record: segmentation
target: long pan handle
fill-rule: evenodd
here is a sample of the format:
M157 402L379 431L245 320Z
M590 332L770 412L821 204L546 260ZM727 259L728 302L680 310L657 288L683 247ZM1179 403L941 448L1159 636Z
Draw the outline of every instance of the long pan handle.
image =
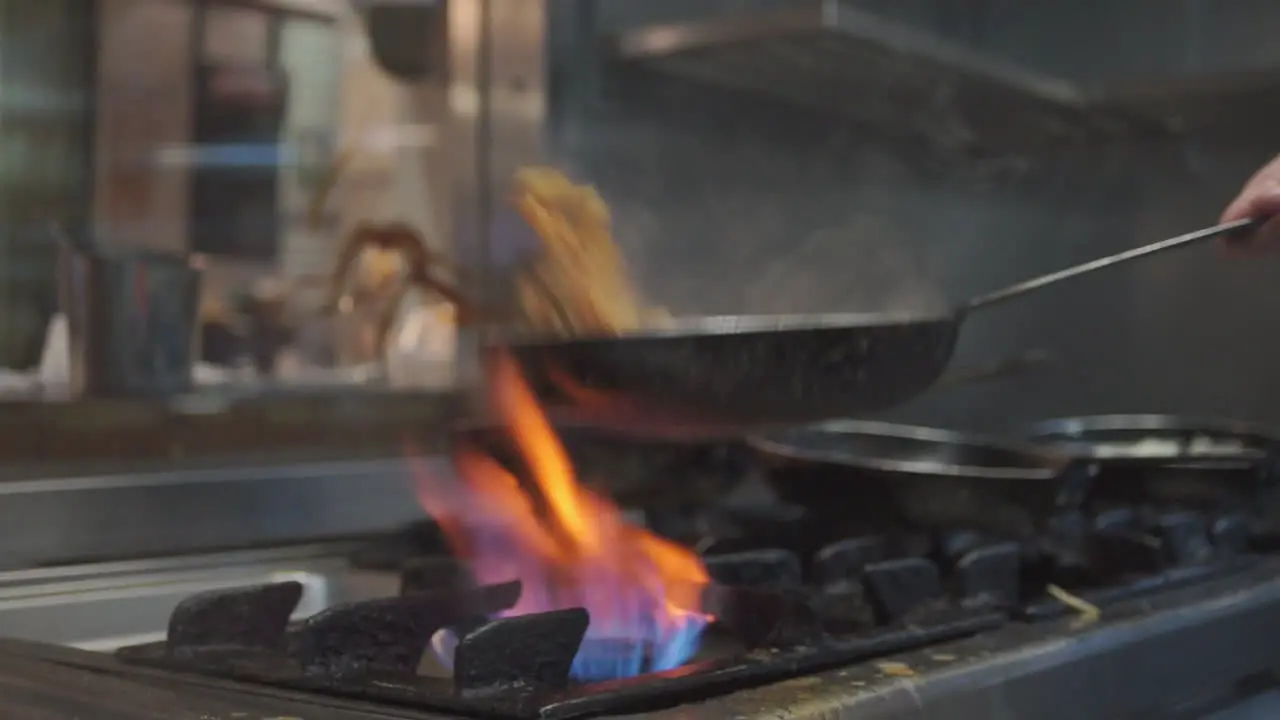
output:
M1265 218L1252 218L1225 223L1122 252L1022 282L1004 289L982 295L969 300L966 305L966 310L973 310L996 304L1071 278L1158 253L1183 247L1197 242L1235 233L1242 233L1265 221Z

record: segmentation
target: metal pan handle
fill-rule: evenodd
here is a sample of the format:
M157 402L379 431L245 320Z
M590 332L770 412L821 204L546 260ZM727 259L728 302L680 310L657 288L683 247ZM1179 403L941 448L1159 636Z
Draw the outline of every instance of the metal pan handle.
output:
M1244 233L1265 222L1267 218L1262 217L1235 221L1221 224L1118 253L1035 278L989 293L973 298L966 303L965 309L971 311L999 303L1071 278L1155 254L1183 247L1194 243L1227 235Z

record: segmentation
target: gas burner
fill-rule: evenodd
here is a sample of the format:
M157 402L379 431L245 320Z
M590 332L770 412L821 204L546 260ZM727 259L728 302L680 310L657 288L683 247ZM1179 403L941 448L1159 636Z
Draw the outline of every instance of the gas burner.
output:
M1104 609L1125 600L1252 568L1270 536L1240 518L1113 508L1089 515L1077 514L1054 519L1055 542L1042 549L972 531L853 535L807 550L805 542L784 547L723 540L707 548L702 557L714 582L703 591L703 608L716 619L703 633L700 652L677 669L600 682L577 682L570 677L575 657L587 647L588 612L575 608L488 620L519 601L520 582L477 586L468 568L448 556L417 558L402 568L400 596L334 607L299 623L287 622L303 591L295 581L205 593L188 598L173 612L166 642L122 648L118 657L128 662L336 696L477 717L566 718L598 714L649 711L980 634L1012 622L1041 622L1073 611L1049 586ZM774 518L783 527L805 526L804 518ZM619 642L618 653L642 652ZM830 528L810 528L825 537Z
M302 585L291 582L200 594L187 599L172 613L166 642L121 649L118 656L125 661L333 695L485 717L557 718L652 709L969 635L1002 625L1016 585L1018 549L994 547L972 552L957 566L955 586L944 585L935 565L918 558L883 559L884 549L858 541L828 547L815 562L813 579L806 577L799 557L784 550L743 552L707 559L716 581L704 590L703 608L715 616L693 661L673 670L605 682L575 683L570 678L571 665L582 650L589 617L584 609L569 609L486 621L486 617L515 605L522 590L518 582L486 586L472 584L468 570L449 558L420 559L404 569L399 597L334 607L293 626L287 620L301 597Z
M1104 475L1107 484L1077 483L1067 474L1054 482L1090 491L1061 493L1051 484L1028 494L970 478L966 500L936 513L937 498L924 498L928 513L910 506L916 497L893 492L888 479L845 475L836 467L805 476L812 486L857 487L856 503L838 495L813 505L782 502L776 495L797 480L775 467L747 466L731 472L721 456L710 474L702 461L691 465L691 478L736 474L736 488L709 501L683 493L673 502L643 506L644 528L626 519L633 515L583 495L570 498L595 514L581 515L639 549L667 546L704 572L681 603L659 593L635 615L656 622L654 610L678 608L698 615L677 653L648 627L599 632L610 620L610 606L580 607L622 590L609 573L614 555L582 555L596 565L535 566L511 564L534 547L549 555L579 549L566 521L554 526L530 503L507 504L518 511L462 537L466 562L446 550L458 540L427 520L374 542L352 555L353 566L396 570L400 578L399 596L336 606L297 623L289 622L304 589L293 582L210 592L187 599L173 612L166 641L120 649L123 662L325 695L478 718L564 718L653 711L837 668L853 672L869 661L918 655L944 642L983 643L985 638L1035 636L1071 612L1132 612L1169 590L1248 576L1280 550L1280 524L1268 523L1260 503L1241 491L1227 501L1209 493L1107 492L1129 476ZM456 489L437 483L432 499L463 501L442 506L448 527L516 496L478 492L519 488L525 468L512 464L482 466L498 484L476 475ZM574 585L604 567L603 585ZM478 543L499 541L488 555L473 553ZM660 463L668 475L681 463L666 455ZM525 535L513 534L514 520L522 521ZM620 564L646 556L618 554Z

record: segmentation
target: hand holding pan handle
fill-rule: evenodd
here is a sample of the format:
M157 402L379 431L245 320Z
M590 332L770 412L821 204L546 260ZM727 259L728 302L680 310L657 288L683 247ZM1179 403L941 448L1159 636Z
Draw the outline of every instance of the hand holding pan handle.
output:
M1224 237L1225 244L1232 255L1247 256L1262 254L1270 254L1280 250L1280 216L1274 215L1260 215L1253 218L1253 225L1245 230L1230 234ZM1276 199L1275 203L1280 203L1280 199Z
M1247 251L1280 249L1280 219L1275 216L1280 213L1280 155L1277 155L1250 177L1230 204L1223 211L1220 222L1229 222L1247 218L1270 217L1270 221L1260 224L1256 231L1227 243L1233 248Z

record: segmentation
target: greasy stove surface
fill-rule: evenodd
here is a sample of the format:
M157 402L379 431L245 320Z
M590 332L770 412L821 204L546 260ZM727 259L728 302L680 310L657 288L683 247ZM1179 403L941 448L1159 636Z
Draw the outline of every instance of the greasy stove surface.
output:
M120 648L114 659L73 655L38 661L53 676L76 668L113 687L84 700L110 703L114 713L70 717L182 717L250 717L228 708L241 701L271 717L465 717L481 720L559 720L649 713L649 717L1068 718L1170 718L1170 708L1229 693L1240 683L1256 684L1280 664L1280 643L1255 642L1280 633L1280 522L1274 510L1277 473L1270 452L1246 463L1132 468L1063 475L1033 484L950 479L904 494L902 478L826 466L775 467L746 463L730 452L717 467L740 485L716 502L646 509L648 529L698 552L710 577L699 601L712 620L691 660L657 673L659 644L586 635L591 614L577 595L561 609L502 617L527 589L518 581L482 585L472 564L453 556L434 522L376 540L350 559L357 569L399 573L399 594L337 605L299 621L290 620L306 588L295 580L208 591L189 596L172 612L165 641ZM857 488L858 503L824 492L813 502L781 502L787 488L849 488ZM625 662L603 681L575 669L581 659ZM15 698L31 696L34 678L17 677ZM541 592L538 574L515 574ZM69 700L56 688L36 698Z
M299 622L289 622L304 589L293 581L193 594L174 609L165 641L122 648L116 658L133 666L245 684L260 693L312 693L350 702L483 719L558 720L726 706L759 697L754 712L766 713L815 697L824 703L885 702L874 690L888 677L909 683L910 700L958 673L989 673L952 690L971 693L1000 674L1027 670L1007 662L1046 640L1035 682L1063 676L1079 687L1111 689L1110 675L1071 677L1070 667L1108 666L1110 655L1129 653L1133 623L1159 627L1149 608L1172 597L1203 602L1207 588L1240 589L1273 574L1280 549L1280 525L1264 511L1257 488L1274 488L1271 463L1157 474L1156 485L1188 484L1215 491L1170 497L1146 490L1135 500L1112 491L1133 483L1126 473L1085 495L1058 492L1054 483L1039 483L1042 493L1073 502L1013 504L990 483L968 483L964 495L931 493L917 499L896 496L897 483L880 484L831 468L746 473L743 488L759 477L773 478L772 487L857 480L863 502L796 505L736 496L714 506L650 512L650 529L699 551L712 581L702 593L702 608L716 619L704 632L697 656L670 671L646 672L658 646L586 637L590 613L580 607L491 619L514 606L524 590L520 582L478 585L470 567L450 555L431 522L391 550L353 559L357 567L375 562L400 573L400 595L335 606ZM1204 663L1201 648L1175 642L1209 614L1203 607L1138 645L1164 648L1142 662L1171 665L1165 653ZM609 680L591 680L570 670L584 654L590 661L628 658L637 664ZM1076 629L1071 606L1079 600L1100 608L1105 621ZM1099 639L1082 649L1062 644L1063 635L1097 630ZM1101 697L1145 707L1128 696L1145 688L1131 684ZM1263 662L1234 677L1200 674L1226 684L1272 666ZM928 711L950 718L954 697ZM1239 651L1214 667L1238 671ZM907 667L883 664L904 655ZM1109 705L1090 716L1107 717ZM1167 701L1164 690L1149 703Z
M812 718L992 720L1106 718L1201 718L1204 699L1231 692L1244 681L1257 680L1280 663L1280 644L1263 640L1280 636L1280 562L1269 561L1231 577L1113 606L1100 621L1084 624L1070 617L1043 623L1013 624L973 637L864 664L752 689L647 715L662 720L701 718ZM0 641L0 717L58 720L354 720L368 718L437 718L442 716L230 682L123 665L110 656L17 641Z
M402 566L400 595L336 606L295 624L288 622L304 591L294 580L191 595L172 612L165 641L122 648L117 657L138 665L475 718L564 719L657 710L842 667L872 664L889 656L995 630L1011 623L1048 623L1072 613L1068 605L1045 590L1056 586L1109 612L1128 599L1161 596L1179 587L1199 587L1218 578L1241 577L1265 561L1271 533L1246 533L1230 513L1208 524L1195 513L1140 514L1110 510L1081 518L1054 533L1054 561L1020 543L987 539L966 531L937 537L858 535L839 540L806 531L796 538L797 522L771 522L746 534L700 542L713 583L704 591L702 604L716 617L693 660L672 670L601 682L572 679L570 669L579 654L604 648L613 656L633 654L634 646L587 645L588 612L581 607L488 620L516 603L522 590L519 582L479 586L458 560L429 553ZM446 631L452 635L451 663L440 664L438 642ZM814 526L812 517L800 516L802 527Z
M66 720L278 720L301 717L310 720L351 720L398 716L382 712L376 708L337 701L255 689L220 681L184 678L165 673L123 668L110 656L62 647L5 639L0 642L0 716L17 719Z

